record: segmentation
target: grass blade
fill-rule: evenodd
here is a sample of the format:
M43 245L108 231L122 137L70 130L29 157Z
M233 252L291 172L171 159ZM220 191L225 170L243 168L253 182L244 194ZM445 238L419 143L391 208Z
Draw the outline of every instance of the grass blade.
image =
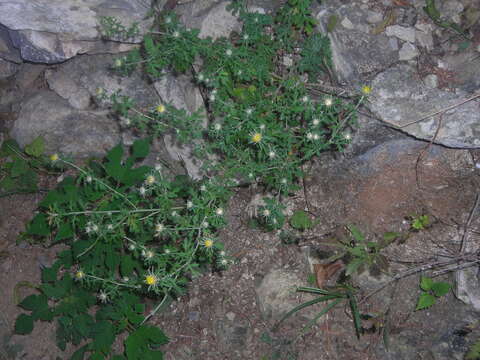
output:
M360 339L361 331L361 321L360 314L358 310L358 306L354 294L349 291L347 294L349 300L349 304L352 312L352 315L354 323L355 331L358 339L359 337Z
M318 319L329 311L341 302L344 299L336 299L336 300L327 305L312 319L311 319L303 329L302 331L303 333L313 326L317 321Z

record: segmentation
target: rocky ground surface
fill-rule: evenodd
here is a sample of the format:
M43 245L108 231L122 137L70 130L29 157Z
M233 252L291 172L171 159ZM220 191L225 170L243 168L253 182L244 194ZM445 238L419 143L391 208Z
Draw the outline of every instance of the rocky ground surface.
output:
M344 154L327 153L306 166L307 174L300 191L286 201L288 214L304 209L316 225L302 233L291 229L293 241L287 241L275 232L265 232L253 226L248 216L260 189L238 189L227 212L229 224L220 237L236 262L222 273L207 273L193 280L186 295L169 304L153 321L166 332L172 341L164 347L166 360L294 359L305 360L350 359L460 360L480 335L478 316L480 301L476 267L443 275L438 278L453 284L455 289L428 310L414 312L418 300L420 271L392 282L394 274L458 255L461 243L467 239L469 252L480 248L480 221L478 208L474 210L480 182L480 107L480 4L473 0L452 0L436 2L443 17L469 30L469 42L451 30L437 26L423 11L424 0L327 1L315 5L313 11L325 32L333 14L339 21L329 33L338 82L331 91L351 91L363 84L372 84L373 91L366 107L362 109L358 127L353 130L353 141ZM71 25L67 30L37 18L28 1L18 1L19 16L7 1L0 0L0 144L8 135L25 145L40 134L46 138L49 151L71 152L80 157L101 153L119 141L130 142L132 137L93 100L96 87L103 86L108 92L123 88L147 107L160 99L192 111L202 106L198 92L189 79L169 77L151 85L138 73L129 78L117 78L108 71L115 54L131 46L137 39L114 43L102 42L93 21L99 14L142 19L145 13L143 1L99 3L89 8L64 2L55 11L55 16L68 18ZM40 269L52 262L59 249L17 241L28 220L32 218L41 194L0 197L0 358L33 360L66 359L74 350L70 348L63 354L55 345L55 324L38 323L30 337L13 335L13 323L21 310L16 305L17 299L33 290L24 283L36 284L40 279ZM361 302L361 312L373 318L364 324L365 334L357 340L348 306L336 307L303 334L300 329L323 307L319 304L295 314L276 331L271 330L282 314L313 296L295 291L296 287L311 285L312 264L321 264L338 249L338 241L347 239L347 224L356 224L369 240L381 239L385 232L410 233L408 238L390 245L382 252L389 266L384 273L367 269L352 277L361 298L387 283L387 287ZM200 28L203 36L226 36L239 26L220 0L179 1L175 9L188 26ZM156 142L156 155L178 166L172 144L167 140ZM421 232L410 232L410 216L427 214L433 223ZM277 5L274 1L252 1L251 7L271 12ZM43 175L41 188L50 188L57 179ZM198 172L193 161L186 165L191 176ZM48 13L48 1L44 1L41 14ZM388 349L383 336L388 326ZM181 155L188 161L188 148Z

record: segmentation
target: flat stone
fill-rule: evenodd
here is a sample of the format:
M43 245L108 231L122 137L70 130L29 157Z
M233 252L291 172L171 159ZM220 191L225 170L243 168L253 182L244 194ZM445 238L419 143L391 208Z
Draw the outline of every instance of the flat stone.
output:
M370 108L377 116L394 125L402 127L402 131L420 139L431 140L437 130L438 122L438 117L428 117L421 121L405 126L407 124L431 114L453 106L472 96L472 94L459 90L456 94L438 89L431 89L418 80L416 70L411 65L399 64L378 75L371 84L374 90L370 99ZM443 115L442 125L435 139L435 143L451 147L466 148L475 148L480 146L480 112L478 108L478 102L470 101L446 111Z
M411 60L415 58L419 55L419 52L415 45L414 45L410 43L404 43L402 47L399 52L399 60L402 61L406 61Z
M366 19L368 23L373 24L379 23L383 19L383 15L381 13L373 11L368 11L367 19Z
M428 88L433 89L438 87L438 76L434 74L430 74L426 76L425 77L423 80L425 84Z
M23 103L18 118L15 122L10 135L23 147L39 136L43 136L46 143L46 152L63 154L78 157L101 156L120 141L119 130L115 120L109 118L103 113L92 111L81 111L71 108L67 101L50 91L41 91Z
M45 76L50 88L60 96L68 101L72 107L80 110L84 110L89 108L98 88L104 89L107 94L111 94L120 90L123 95L131 97L139 108L147 108L156 105L159 101L155 88L142 77L141 73L136 71L127 77L121 77L115 74L110 68L116 57L112 55L82 55L68 61L51 69L47 70Z
M107 52L114 51L124 51L125 47L120 44L102 41L100 18L106 16L116 17L124 26L128 27L134 22L139 22L140 35L146 31L153 19L145 19L149 7L141 0L92 0L81 2L74 0L39 0L34 2L27 0L18 0L14 2L7 0L0 0L0 23L9 29L9 36L15 46L20 50L21 56L24 60L35 62L50 63L62 62L78 54L99 51ZM136 43L141 42L141 35L135 38L125 39L114 39L121 42Z
M415 41L415 29L410 27L405 27L397 25L392 25L394 26L390 26L386 27L385 32L387 36L394 36L400 39L401 40L412 43L416 42Z
M433 41L433 37L431 32L426 32L418 30L416 30L416 38L418 45L425 48L428 50L432 50L434 45Z

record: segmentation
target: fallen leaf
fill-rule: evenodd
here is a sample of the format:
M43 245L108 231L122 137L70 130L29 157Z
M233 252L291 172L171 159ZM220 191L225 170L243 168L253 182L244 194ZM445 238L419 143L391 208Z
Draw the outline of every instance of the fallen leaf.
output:
M342 268L343 268L343 262L339 260L336 261L330 264L313 264L313 267L316 279L316 283L318 288L323 288L327 280L333 276L336 272Z
M409 7L410 5L411 4L407 1L403 0L393 0L393 4L399 6L405 7Z

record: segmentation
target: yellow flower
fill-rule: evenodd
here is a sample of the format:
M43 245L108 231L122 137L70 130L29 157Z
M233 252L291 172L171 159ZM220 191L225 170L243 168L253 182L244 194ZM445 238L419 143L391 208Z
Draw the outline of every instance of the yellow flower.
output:
M372 89L370 86L366 85L364 85L361 90L364 95L369 95L371 93Z
M156 180L154 176L152 175L148 175L145 181L145 182L147 185L151 185L156 182L154 181Z
M158 280L158 278L153 274L148 274L145 278L145 283L150 286L155 286L157 284Z
M262 139L262 134L257 132L258 133L254 133L251 137L251 141L254 143L259 143Z
M81 280L85 277L85 273L82 271L80 270L76 272L75 275L75 279L80 280Z
M58 154L54 153L55 154L50 155L50 159L53 163L54 162L56 161L60 159L59 158Z
M203 243L203 246L208 249L212 248L214 244L213 240L209 239L205 239Z
M159 113L161 113L165 112L166 109L164 105L162 104L161 104L156 107L156 111Z

